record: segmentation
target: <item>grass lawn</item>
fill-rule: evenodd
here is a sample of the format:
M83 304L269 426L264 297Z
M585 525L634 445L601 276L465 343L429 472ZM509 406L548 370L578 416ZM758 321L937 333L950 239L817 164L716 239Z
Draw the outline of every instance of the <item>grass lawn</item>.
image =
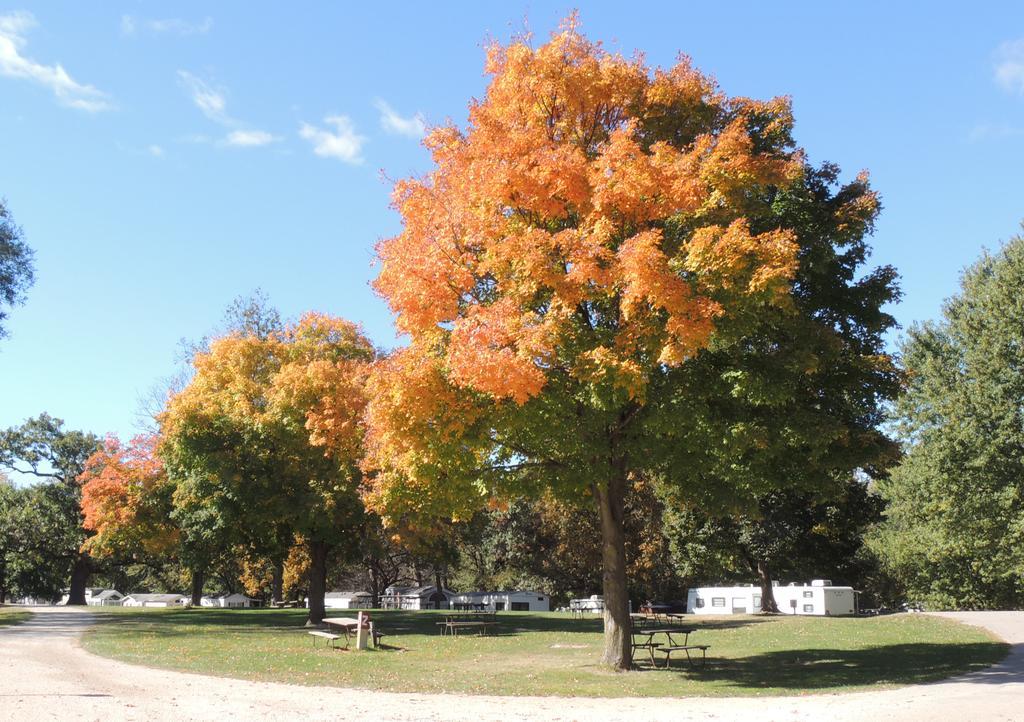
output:
M443 612L373 611L378 629L387 633L383 649L360 652L313 648L304 628L305 610L149 610L101 608L101 623L84 636L83 645L93 653L143 665L264 681L358 687L378 690L516 695L617 696L690 696L767 695L847 691L926 682L989 666L1005 656L1009 647L982 630L948 620L916 614L863 618L760 617L744 616L694 619L690 643L710 644L708 668L690 670L684 661L667 671L643 666L636 672L617 675L598 666L602 640L600 620L574 620L561 613L501 613L495 636L440 637L436 625Z
M0 627L8 626L20 623L29 619L32 613L20 608L0 606Z

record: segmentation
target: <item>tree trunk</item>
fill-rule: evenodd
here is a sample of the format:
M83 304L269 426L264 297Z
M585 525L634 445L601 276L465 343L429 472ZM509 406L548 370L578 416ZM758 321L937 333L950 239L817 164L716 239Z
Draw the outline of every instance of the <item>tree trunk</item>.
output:
M599 509L602 535L603 585L604 607L604 647L602 663L617 671L628 670L632 662L632 636L627 587L624 522L624 503L626 480L624 464L617 464L606 486L596 486L595 490Z
M283 568L284 564L283 560L274 560L273 565L271 585L271 601L276 604L283 602Z
M439 595L443 594L442 590L444 588L440 569L437 567L434 568L434 578L435 594ZM442 609L440 597L437 597L435 603L435 609Z
M88 555L79 553L76 557L71 572L71 576L69 588L68 606L86 604L85 592L92 573L92 566L91 559Z
M194 607L201 607L203 592L205 581L205 570L201 569L193 569L191 576L191 605Z
M372 563L368 568L369 579L370 583L371 603L371 607L375 609L379 608L380 604L380 576L376 567Z
M309 613L306 626L318 626L326 615L325 610L326 579L328 546L324 541L309 541L310 564L309 573Z
M779 613L779 611L774 595L770 569L766 561L759 559L756 564L758 576L760 581L761 591L761 612L766 613Z

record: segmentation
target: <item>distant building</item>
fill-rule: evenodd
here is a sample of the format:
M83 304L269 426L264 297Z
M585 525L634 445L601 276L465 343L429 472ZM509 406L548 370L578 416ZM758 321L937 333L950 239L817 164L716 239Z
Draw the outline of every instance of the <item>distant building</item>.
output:
M122 606L127 607L146 607L163 608L181 606L188 606L189 602L189 598L180 594L153 594L144 593L140 594L131 594L123 598L122 602Z
M780 612L784 614L822 616L847 616L856 614L858 607L857 591L847 586L832 586L830 580L819 579L807 584L798 585L794 583L782 587L773 582L773 593ZM700 615L756 614L761 608L761 587L753 585L741 586L725 586L693 588L688 591L687 612Z
M372 607L372 596L369 592L361 591L340 591L336 592L330 592L325 595L325 608L332 609L368 609Z
M211 608L249 608L253 606L254 600L240 593L234 593L230 594L202 596L199 606Z
M511 611L550 611L550 597L540 592L532 591L497 591L491 592L478 591L452 595L450 602L451 609L462 610Z
M449 590L437 590L436 586L406 587L392 585L387 588L381 600L382 607L386 609L406 609L410 610L429 609L449 609L449 601L455 594Z
M87 605L96 606L120 606L123 595L116 590L101 588L86 588L85 593L85 600ZM69 598L69 594L66 590L62 596L59 604L66 605Z

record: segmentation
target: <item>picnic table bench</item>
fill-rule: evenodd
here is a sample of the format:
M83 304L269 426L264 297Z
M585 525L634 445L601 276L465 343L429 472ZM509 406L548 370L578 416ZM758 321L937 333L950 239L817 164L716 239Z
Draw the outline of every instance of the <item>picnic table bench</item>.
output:
M317 637L327 639L332 646L336 647L336 640L344 636L346 649L348 648L351 635L358 631L359 623L358 617L332 617L321 620L331 631L312 631L308 633L314 637L313 642L315 647ZM380 639L384 637L383 633L376 631L373 621L365 621L367 628L374 647L379 647Z
M671 656L673 652L681 651L685 652L687 660L691 667L694 666L694 661L691 655L691 650L700 650L702 655L701 658L701 667L706 666L706 652L710 645L677 645L671 646L661 645L657 647L657 652L665 654L665 666L666 670L670 666ZM653 649L652 651L652 659L653 657Z
M635 655L636 651L646 649L650 657L652 666L658 666L654 655L655 651L665 654L665 668L669 668L672 652L684 651L688 661L693 667L693 660L690 653L693 650L700 650L702 654L702 666L706 664L706 651L711 645L690 645L688 641L690 634L696 631L696 627L634 628L632 634L632 646L631 655ZM657 635L664 635L666 642L654 641ZM682 634L681 644L675 638Z
M467 613L469 614L446 615L445 620L437 623L442 636L447 635L458 636L458 630L476 630L481 637L492 627L497 625L496 613Z
M314 648L317 646L317 639L321 638L325 640L325 646L329 646L332 648L337 648L337 640L342 639L341 635L335 634L327 631L317 630L312 630L307 633L312 636L312 640ZM348 636L347 632L344 636L346 641L345 648L348 648Z

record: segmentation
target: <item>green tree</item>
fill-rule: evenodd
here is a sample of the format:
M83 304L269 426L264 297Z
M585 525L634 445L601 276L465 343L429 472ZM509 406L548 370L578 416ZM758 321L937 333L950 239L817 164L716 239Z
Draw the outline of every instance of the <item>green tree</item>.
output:
M960 292L945 303L941 320L912 327L901 349L910 387L895 409L896 430L905 445L906 455L887 480L879 482L879 491L889 503L885 520L869 542L910 596L942 608L1020 608L1024 600L1024 340L1024 238L1017 236L996 253L987 252L963 274Z
M235 332L215 340L194 358L194 373L188 385L171 399L161 420L164 439L161 450L171 477L179 480L173 516L184 532L183 539L202 542L197 550L225 550L238 544L272 552L275 542L299 535L309 547L310 623L323 619L327 568L332 554L354 554L361 538L362 506L356 491L361 478L357 465L362 443L361 415L365 369L376 354L371 344L348 322L316 314L308 314L279 333Z
M21 427L12 427L0 433L0 468L43 480L45 502L60 511L59 531L51 529L54 533L53 539L47 550L47 555L52 563L61 565L70 577L68 604L85 604L85 589L95 568L94 559L80 548L88 536L82 525L81 490L78 478L84 470L86 461L100 446L101 440L93 434L65 429L63 421L44 413L27 421Z
M24 302L26 290L34 283L33 251L23 240L22 230L15 224L4 200L0 198L0 340L8 334L3 322L9 317L3 306L12 307Z
M885 307L899 298L896 271L887 265L864 272L870 251L867 240L881 206L863 175L841 186L838 167L827 163L819 168L806 166L801 181L776 190L769 213L756 222L793 229L799 249L799 266L793 281L791 308L763 308L742 339L735 344L707 350L684 369L690 381L683 386L692 405L699 398L709 412L702 416L712 438L721 440L703 447L699 462L675 472L684 476L673 504L694 509L697 517L716 520L729 510L731 520L710 522L745 540L741 547L750 563L742 566L761 584L763 610L776 611L771 581L777 566L795 553L798 534L813 519L815 507L831 499L851 498L850 478L864 469L876 475L897 456L894 443L879 430L887 403L898 395L902 377L885 348L885 335L896 323ZM748 494L720 498L720 490L748 489ZM669 395L667 402L677 404L683 400Z

